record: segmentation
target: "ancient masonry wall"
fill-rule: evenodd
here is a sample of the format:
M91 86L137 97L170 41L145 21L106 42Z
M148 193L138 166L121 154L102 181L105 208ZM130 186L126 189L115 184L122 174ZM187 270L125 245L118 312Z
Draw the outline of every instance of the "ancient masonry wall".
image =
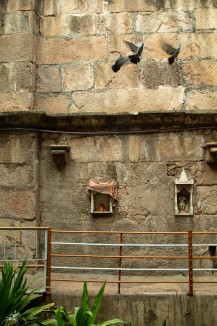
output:
M207 164L204 159L204 145L208 142L217 140L216 132L211 125L216 121L217 97L217 4L216 0L152 0L89 0L85 1L79 0L1 0L0 5L0 118L1 125L0 186L1 197L0 216L2 225L39 224L65 228L152 230L211 230L216 228L217 198L216 166ZM155 133L120 134L118 128L114 126L113 134L75 135L64 133L64 122L61 126L62 134L23 130L7 129L28 111L29 115L22 125L29 128L35 127L29 116L39 116L44 112L47 116L38 120L37 129L47 129L52 117L66 116L80 116L80 131L82 131L85 116L91 115L90 126L97 124L98 116L113 115L108 128L113 128L114 116L119 116L119 123L131 114L133 122L138 113L165 114L214 114L206 128L185 129L180 121L171 120L171 126L179 125L178 129L161 134L159 118ZM120 200L111 218L93 219L90 213L90 205L85 190L89 177L104 180L115 178L119 184ZM189 178L194 178L194 218L177 219L174 215L174 180L179 176L184 165ZM119 55L128 51L123 41L144 42L144 49L140 63L136 65L128 64L117 73L112 72L111 66ZM58 171L50 152L50 144L68 144L71 148L69 161L64 169ZM175 46L181 43L181 50L177 61L170 67L167 62L167 56L159 46L161 37ZM73 131L69 124L68 120L67 131Z

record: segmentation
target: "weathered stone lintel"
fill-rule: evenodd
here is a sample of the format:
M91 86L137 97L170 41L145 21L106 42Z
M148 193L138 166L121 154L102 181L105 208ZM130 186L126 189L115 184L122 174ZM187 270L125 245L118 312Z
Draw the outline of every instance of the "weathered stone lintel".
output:
M29 130L35 129L38 130L80 132L99 132L106 133L117 132L130 133L134 132L168 130L196 128L216 128L217 124L217 110L215 113L193 112L167 112L161 113L157 112L132 114L126 113L110 115L112 114L94 114L58 115L49 115L42 112L6 112L0 113L0 130L19 128L25 128Z

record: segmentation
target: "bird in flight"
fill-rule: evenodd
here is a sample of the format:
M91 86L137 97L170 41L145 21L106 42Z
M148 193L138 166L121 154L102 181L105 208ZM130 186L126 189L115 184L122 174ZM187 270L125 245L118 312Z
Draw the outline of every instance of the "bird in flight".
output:
M168 62L171 66L172 64L177 57L180 51L180 47L181 47L180 45L177 47L176 48L172 46L168 43L162 40L161 41L161 47L166 53L170 55L169 59L168 57Z
M130 49L133 53L134 54L126 55L120 55L113 65L112 66L112 70L115 72L119 71L121 67L129 61L134 64L136 64L140 62L140 57L142 53L144 45L144 43L134 44L130 42L126 41L124 41L125 43Z

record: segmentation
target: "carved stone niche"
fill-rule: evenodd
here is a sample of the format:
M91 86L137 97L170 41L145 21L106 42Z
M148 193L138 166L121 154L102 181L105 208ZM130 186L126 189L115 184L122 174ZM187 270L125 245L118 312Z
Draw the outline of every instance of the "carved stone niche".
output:
M205 151L205 161L208 163L212 163L217 162L217 142L209 142L211 143L207 143L204 145Z
M54 162L59 166L64 165L67 163L69 156L70 146L66 145L58 145L54 144L56 145L50 145L51 153L53 157Z
M107 182L99 182L95 180L91 179L90 178L87 188L87 194L90 195L91 203L91 214L94 215L109 215L113 213L113 208L118 200L118 195L116 181L113 179Z
M193 206L192 202L193 196L193 185L194 183L192 178L192 180L188 180L188 179L185 171L183 167L182 170L180 178L175 180L175 215L178 216L193 216Z

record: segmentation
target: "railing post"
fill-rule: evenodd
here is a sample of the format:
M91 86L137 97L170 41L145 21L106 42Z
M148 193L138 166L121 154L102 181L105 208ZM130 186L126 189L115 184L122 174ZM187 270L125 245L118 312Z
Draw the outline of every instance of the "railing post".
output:
M46 242L47 248L46 266L46 296L48 296L48 301L50 300L51 288L51 227L48 227L47 230L47 244Z
M192 246L193 240L192 231L188 231L188 252L189 268L189 291L188 295L191 296L193 296L193 250Z
M120 233L120 241L119 256L120 256L119 259L119 268L123 267L122 266L122 257L121 259L122 253L122 249L123 239L123 235L124 234ZM120 284L121 278L121 270L119 270L118 281L119 279L118 288L118 294L120 294L121 282Z

